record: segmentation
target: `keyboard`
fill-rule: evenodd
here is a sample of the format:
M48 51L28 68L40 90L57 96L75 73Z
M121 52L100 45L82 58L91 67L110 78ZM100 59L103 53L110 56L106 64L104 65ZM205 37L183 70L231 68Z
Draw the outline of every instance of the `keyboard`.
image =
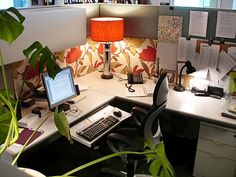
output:
M118 123L119 121L118 119L112 116L107 116L109 117L99 119L97 122L95 122L91 125L85 129L81 131L76 131L77 134L82 137L89 141L91 141L95 139L107 130L109 129Z

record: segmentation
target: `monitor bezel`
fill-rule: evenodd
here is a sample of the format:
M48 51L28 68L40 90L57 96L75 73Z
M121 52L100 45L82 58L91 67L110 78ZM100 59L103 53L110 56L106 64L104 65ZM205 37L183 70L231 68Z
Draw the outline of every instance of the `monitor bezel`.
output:
M71 85L73 90L74 94L53 104L52 104L50 99L49 96L49 92L48 88L49 89L47 84L46 83L46 77L49 77L48 72L43 73L42 76L43 83L47 97L47 100L50 110L52 110L58 106L59 106L66 103L68 101L73 98L77 96L77 92L75 86L74 79L71 71L71 67L69 66L62 68L62 70L56 75L54 79L55 79L58 74L66 70L69 70L70 75L71 83L74 83Z

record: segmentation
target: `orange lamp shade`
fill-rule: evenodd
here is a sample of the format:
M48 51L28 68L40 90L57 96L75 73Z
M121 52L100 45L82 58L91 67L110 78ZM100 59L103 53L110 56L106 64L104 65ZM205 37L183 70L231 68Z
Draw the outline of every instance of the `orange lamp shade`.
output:
M123 18L107 17L101 17L97 18L92 18L91 21L91 38L93 41L102 42L111 42L123 40L124 36L124 22Z

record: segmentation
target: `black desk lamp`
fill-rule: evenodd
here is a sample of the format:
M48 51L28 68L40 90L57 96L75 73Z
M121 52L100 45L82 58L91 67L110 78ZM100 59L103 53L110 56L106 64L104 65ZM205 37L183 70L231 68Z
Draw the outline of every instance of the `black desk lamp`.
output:
M182 72L185 67L186 67L186 73L189 74L195 72L196 70L192 65L190 61L186 61L183 67L181 68L179 76L179 81L178 85L174 87L174 90L180 92L185 91L185 87L181 86L181 82Z

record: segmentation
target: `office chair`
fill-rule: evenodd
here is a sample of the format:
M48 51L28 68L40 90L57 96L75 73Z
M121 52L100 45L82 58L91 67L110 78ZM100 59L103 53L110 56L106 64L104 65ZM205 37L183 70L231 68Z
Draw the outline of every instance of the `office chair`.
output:
M142 151L144 147L144 139L150 141L155 144L161 142L161 133L159 121L159 114L165 109L166 105L167 98L168 92L168 85L167 74L163 73L160 77L156 84L153 95L153 103L150 110L146 110L142 108L136 106L132 108L131 112L132 118L125 124L129 126L119 128L115 130L108 134L106 138L108 147L114 152L125 151ZM135 162L140 159L139 155L126 155L121 157L122 161L126 164L126 174L117 171L112 169L104 168L100 171L107 173L110 173L119 176L125 176L129 177L134 175L135 167ZM143 155L141 158L142 159L145 157Z

